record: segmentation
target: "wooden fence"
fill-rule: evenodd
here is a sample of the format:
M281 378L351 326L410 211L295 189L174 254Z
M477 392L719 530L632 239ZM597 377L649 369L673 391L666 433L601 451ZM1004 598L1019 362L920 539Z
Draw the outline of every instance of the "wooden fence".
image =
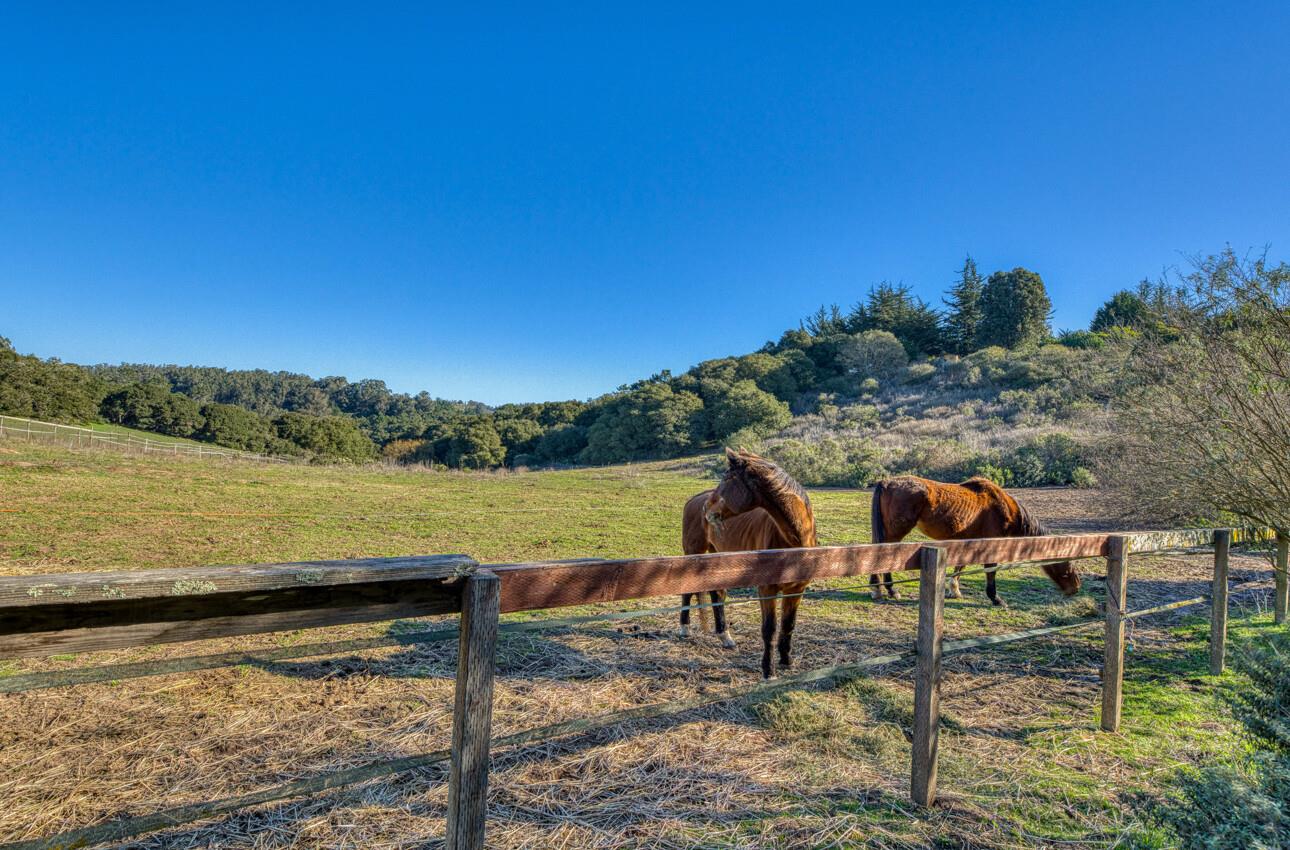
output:
M1217 529L841 546L668 557L480 565L466 555L455 555L12 577L0 577L0 658L40 656L438 614L460 614L459 627L406 636L326 643L261 653L265 658L303 657L397 643L455 639L459 645L451 751L412 756L298 781L246 795L93 826L42 839L5 845L0 850L31 850L113 841L270 801L305 795L439 762L450 762L446 846L452 850L483 847L489 750L683 710L915 657L915 706L910 793L919 806L935 801L942 655L1103 623L1105 635L1101 729L1116 732L1121 718L1125 623L1137 617L1212 601L1211 671L1222 672L1226 637L1229 548L1233 543L1272 539L1271 531ZM908 570L919 569L919 617L914 651L816 670L701 698L651 705L492 739L492 689L498 634L513 629L538 629L617 615L500 625L499 614L780 583ZM1011 634L945 641L943 618L944 581L949 568L984 563L1035 562L1104 557L1107 569L1105 617ZM1130 554L1204 547L1214 546L1214 581L1211 595L1133 611L1127 608ZM0 681L0 693L239 664L256 654L232 653L17 676ZM1276 535L1275 621L1285 623L1287 608L1287 537Z

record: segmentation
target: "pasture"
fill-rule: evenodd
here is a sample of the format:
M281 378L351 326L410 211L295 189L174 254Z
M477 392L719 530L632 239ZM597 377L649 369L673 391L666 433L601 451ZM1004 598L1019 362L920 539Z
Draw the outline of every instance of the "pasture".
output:
M1205 676L1205 627L1186 613L1136 623L1126 682L1123 733L1097 733L1099 638L1074 633L947 659L940 806L927 814L910 810L906 794L911 696L908 664L879 669L875 674L495 754L490 801L490 847L922 847L937 839L951 847L1159 846L1164 842L1128 803L1131 794L1159 791L1179 764L1227 759L1242 747L1218 688L1240 686L1234 673L1215 684ZM678 553L680 505L712 480L698 464L682 462L559 472L475 475L269 465L134 456L0 441L0 572L13 574L459 552L487 561ZM113 817L249 791L290 778L447 745L456 647L425 644L0 697L0 842L31 838ZM739 649L726 653L711 636L678 641L673 616L505 636L499 646L496 735L757 679L756 607L736 604L729 609ZM444 772L429 769L156 835L137 846L279 847L434 847L443 830ZM798 666L805 669L909 647L917 611L912 602L874 604L853 579L803 602L797 637ZM964 598L945 603L949 637L1061 623L1093 614L1102 586L1090 579L1083 594L1063 600L1036 570L1000 574L1000 588L1011 609L991 609L979 575L964 580ZM317 633L293 632L248 638L0 664L0 675L109 662L312 642ZM1140 606L1201 594L1210 573L1208 557L1164 556L1134 559L1133 603ZM812 491L822 544L868 541L868 494L856 491ZM1039 490L1020 496L1057 531L1105 527L1096 494ZM1234 643L1270 623L1253 594L1233 600ZM326 629L327 637L373 635L415 627L402 622ZM1269 574L1265 559L1234 557L1235 582Z

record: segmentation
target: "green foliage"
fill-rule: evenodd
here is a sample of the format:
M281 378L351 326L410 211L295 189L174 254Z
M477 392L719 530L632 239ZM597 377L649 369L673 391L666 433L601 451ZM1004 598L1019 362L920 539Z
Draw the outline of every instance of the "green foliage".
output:
M836 359L837 364L858 383L870 377L882 382L888 381L901 372L909 362L905 348L892 332L884 330L870 330L849 336L840 341Z
M788 405L758 387L750 380L736 382L725 395L718 399L712 412L711 427L713 435L718 441L723 441L731 434L746 429L766 436L786 426L792 418Z
M101 403L99 413L107 422L168 435L187 438L195 436L204 423L199 404L188 398L171 392L165 386L154 383L134 384L108 394Z
M282 448L281 443L268 419L236 405L212 403L201 407L202 425L193 436L197 439L244 451L259 453L268 453Z
M1140 330L1154 326L1156 318L1143 296L1127 290L1123 290L1116 293L1098 309L1088 329L1093 332L1103 332L1115 327L1124 327Z
M778 440L765 448L767 455L802 484L809 486L866 486L887 474L879 462L880 452L870 439L853 436L828 434L810 442L799 439Z
M994 272L983 287L980 299L982 316L978 330L977 345L982 346L998 346L1009 349L1041 342L1050 335L1049 317L1052 309L1042 278L1034 272L1018 267L1009 272Z
M102 383L78 367L51 360L17 354L8 339L0 336L0 413L55 422L85 423L97 419L99 402L103 394Z
M573 424L561 424L553 427L543 434L536 445L536 453L539 458L546 461L571 463L587 445L587 429Z
M505 458L506 451L499 433L491 421L481 417L457 426L449 440L445 460L450 467L470 469L486 469L502 465Z
M870 289L865 302L857 305L847 319L846 330L856 333L871 331L887 331L897 338L910 356L937 354L945 350L939 314L923 301L912 294L908 286L883 282Z
M1098 332L1077 330L1073 331L1066 330L1060 333L1057 339L1058 343L1069 348L1084 350L1102 348L1106 343L1106 338L1103 334Z
M1022 487L1046 485L1063 485L1072 483L1077 469L1086 462L1086 452L1069 434L1054 433L1031 439L1006 456L1003 465L1010 471L1011 485Z
M967 354L977 348L978 332L982 317L981 300L984 280L978 272L974 259L967 256L958 280L952 288L948 298L943 301L949 309L944 322L945 349L955 354Z
M1148 800L1146 808L1156 821L1177 835L1182 850L1276 850L1290 846L1290 641L1283 634L1271 634L1264 645L1233 653L1233 667L1249 678L1249 684L1235 691L1232 698L1234 715L1245 725L1250 744L1249 756L1237 765L1206 765L1183 769L1177 776L1175 793L1168 798Z
M376 447L368 437L362 433L354 419L336 416L313 416L301 413L287 412L276 418L273 423L278 436L309 453L317 461L340 461L357 463L371 461L376 455Z
M668 383L651 383L613 398L587 430L587 445L578 456L580 463L607 464L628 460L670 456L684 452L696 444L695 432L699 425L704 405L700 397L689 391L675 392ZM747 385L759 394L774 401L773 397L759 391L749 380Z
M1091 489L1096 487L1098 483L1094 474L1088 469L1082 466L1078 466L1073 470L1070 483L1074 486L1081 489Z

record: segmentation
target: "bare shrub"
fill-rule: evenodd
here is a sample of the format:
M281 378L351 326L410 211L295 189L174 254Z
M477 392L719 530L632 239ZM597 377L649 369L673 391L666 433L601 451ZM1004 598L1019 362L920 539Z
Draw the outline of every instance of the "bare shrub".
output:
M1241 259L1229 249L1219 255L1193 260L1193 271L1172 282L1162 282L1160 290L1170 295L1165 321L1171 332L1142 337L1130 366L1135 380L1114 417L1114 434L1103 462L1102 481L1113 484L1127 505L1138 514L1166 520L1212 519L1226 514L1253 522L1290 530L1290 265L1270 265L1265 256Z

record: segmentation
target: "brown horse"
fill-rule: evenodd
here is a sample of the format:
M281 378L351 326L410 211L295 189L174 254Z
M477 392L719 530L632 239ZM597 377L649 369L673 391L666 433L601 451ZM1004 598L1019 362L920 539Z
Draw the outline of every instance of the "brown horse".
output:
M933 540L949 540L998 537L1042 536L1049 533L1043 524L998 485L983 477L974 477L960 484L943 483L912 476L900 476L876 484L872 499L872 528L874 543L899 542L916 527ZM1043 564L1042 569L1066 596L1074 595L1080 588L1080 577L1069 562ZM995 570L999 564L986 564L987 595L995 606L1007 607L996 593ZM949 582L949 596L960 599L958 575L964 568L957 566ZM890 573L884 573L883 582L890 597L897 598ZM874 600L882 598L877 574L870 576Z
M766 549L813 547L817 544L814 516L808 496L798 483L772 462L750 452L727 449L728 469L718 486L708 494L702 509L713 551L743 551ZM763 645L762 670L765 679L773 675L771 647L776 633L776 596L783 596L778 643L779 667L791 667L791 645L798 606L808 581L759 586Z
M682 541L684 555L699 554L718 551L718 547L713 539L715 531L706 520L705 509L708 500L714 491L708 490L689 498L683 510ZM735 649L735 643L729 631L724 609L727 592L723 590L707 591L712 606L714 631L726 649ZM681 605L679 635L684 638L690 637L690 607L692 600L696 598L702 603L703 593L681 595ZM744 526L757 521L757 511L734 518L726 525L728 534L743 539L747 532ZM700 621L706 630L706 608L699 608Z

